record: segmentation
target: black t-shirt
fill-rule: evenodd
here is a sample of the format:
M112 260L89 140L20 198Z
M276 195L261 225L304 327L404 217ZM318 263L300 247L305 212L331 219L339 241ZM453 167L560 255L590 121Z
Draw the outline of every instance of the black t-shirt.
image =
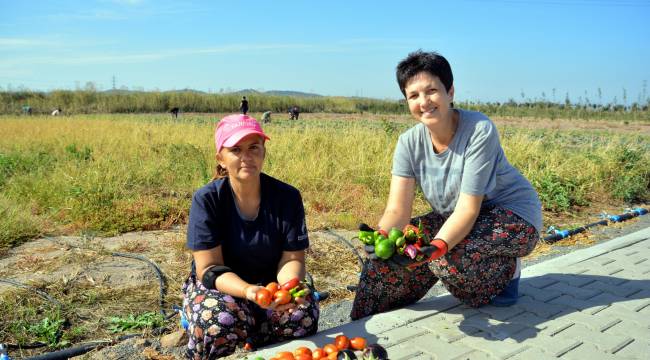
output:
M276 281L277 267L283 251L296 251L305 249L309 246L304 209L300 192L295 188L263 173L260 177L261 185L261 199L259 213L255 220L243 220L237 210L230 185L227 177L212 182L195 192L191 207L187 235L187 247L192 250L204 250L221 246L225 265L229 267L245 281L255 284L266 284L272 281ZM191 271L195 273L193 262Z

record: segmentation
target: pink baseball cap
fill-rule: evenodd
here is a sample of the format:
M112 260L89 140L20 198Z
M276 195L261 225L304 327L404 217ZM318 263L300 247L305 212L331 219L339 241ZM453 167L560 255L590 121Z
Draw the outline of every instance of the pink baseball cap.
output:
M230 147L234 146L242 139L246 136L252 134L258 134L267 140L271 140L263 131L257 120L247 115L239 114L225 116L218 124L215 133L215 144L218 153L223 147Z

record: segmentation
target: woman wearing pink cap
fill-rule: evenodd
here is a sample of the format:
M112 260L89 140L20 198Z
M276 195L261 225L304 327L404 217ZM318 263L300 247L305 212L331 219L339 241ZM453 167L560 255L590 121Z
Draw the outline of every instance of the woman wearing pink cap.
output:
M305 275L305 250L309 245L304 209L300 192L295 188L261 172L266 153L265 140L269 139L255 119L246 115L229 115L218 123L215 134L217 168L214 180L197 191L193 196L188 227L187 244L193 255L192 271L184 286L184 311L189 323L188 356L193 359L213 359L233 353L237 347L247 343L258 346L316 333L319 314L318 303L308 295L300 305L295 304L260 306L255 301L257 292L270 282L284 283L294 278L303 279Z

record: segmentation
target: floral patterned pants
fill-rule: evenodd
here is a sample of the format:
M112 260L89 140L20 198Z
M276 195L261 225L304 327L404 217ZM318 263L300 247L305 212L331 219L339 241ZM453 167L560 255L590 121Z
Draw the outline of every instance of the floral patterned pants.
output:
M539 234L533 226L509 210L497 207L482 209L471 231L465 238L442 257L429 263L424 264L410 271L390 261L365 259L350 316L354 320L370 315L414 303L421 299L436 282L440 279L448 291L462 302L473 307L478 307L487 303L504 289L512 278L516 267L516 259L531 253L539 239ZM447 218L432 212L412 219L411 223L416 227L421 219L425 234L435 235Z
M195 276L190 276L183 287L184 296L183 305L183 310L189 322L188 334L189 338L187 353L188 359L215 359L226 356L234 352L237 346L241 346L246 342L251 342L256 347L272 343L309 335L316 334L320 310L317 302L308 295L307 302L298 306L291 311L279 312L263 309L252 302L240 298L236 298L218 291L205 288L201 282L196 280Z

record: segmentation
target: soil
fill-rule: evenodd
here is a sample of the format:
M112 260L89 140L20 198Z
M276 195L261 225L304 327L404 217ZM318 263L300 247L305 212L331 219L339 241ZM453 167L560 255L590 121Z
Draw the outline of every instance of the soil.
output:
M185 229L180 227L173 230L130 233L108 238L91 238L64 236L43 238L22 245L11 250L0 262L0 279L9 279L41 288L48 289L46 284L59 283L73 291L76 286L91 286L121 293L146 288L150 289L149 311L156 311L159 283L151 265L138 259L116 256L115 253L135 254L150 260L159 266L166 279L165 307L169 310L172 305L181 303L180 287L189 269L190 255L184 248ZM347 287L355 285L360 269L359 257L350 248L355 247L356 253L362 254L360 243L350 241L355 232L344 230L323 230L310 233L311 247L308 253L307 267L319 291L328 291L331 295L321 306L322 311L318 330L325 330L348 322L353 294ZM540 243L534 254L523 260L523 265L527 266L583 248L634 232L650 226L650 214L620 223L597 227L585 234L580 234L551 245ZM81 359L166 359L183 358L184 346L161 347L160 336L146 335L129 339L110 346L99 348L76 358ZM435 296L445 291L442 286L435 285L426 296ZM8 291L16 291L14 286L0 282L0 295ZM173 318L169 323L167 333L178 330L178 318ZM15 359L43 352L36 351L9 354ZM105 316L109 316L110 309L115 311L116 304L107 307ZM225 359L241 358L242 354L238 353ZM99 340L91 335L83 341ZM128 299L124 297L124 305L128 307ZM119 308L120 298L115 300ZM82 312L89 309L77 309ZM101 331L97 335L101 339Z

